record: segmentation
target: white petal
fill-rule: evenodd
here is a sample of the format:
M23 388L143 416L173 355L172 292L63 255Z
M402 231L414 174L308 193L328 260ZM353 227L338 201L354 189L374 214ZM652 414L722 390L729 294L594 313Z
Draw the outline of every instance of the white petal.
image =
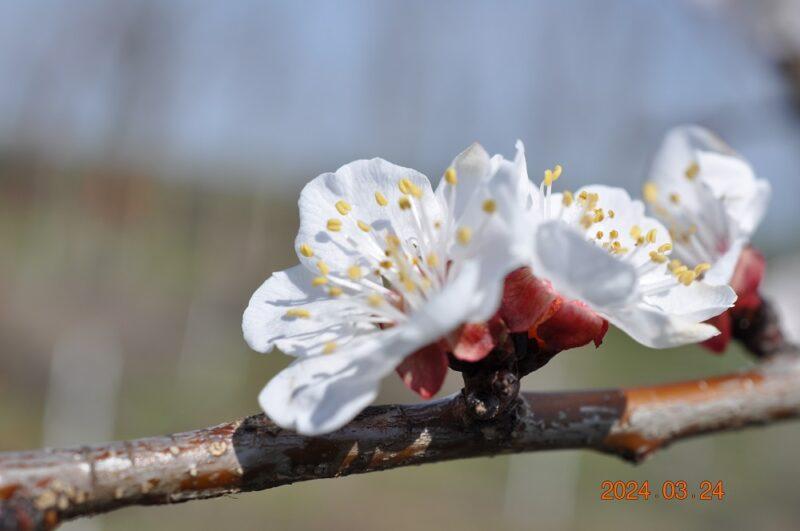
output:
M742 250L747 243L747 239L742 237L734 241L726 252L723 253L712 265L711 269L705 273L704 282L713 285L721 285L728 284L731 280L739 259Z
M476 197L478 189L485 185L485 180L490 176L490 159L488 154L480 144L474 143L458 155L453 161L451 165L455 170L458 181L453 194L450 190L452 186L442 179L436 189L436 194L444 204L448 202L452 196L456 200L452 206L454 219L459 220L463 216L468 204L482 200Z
M679 285L672 289L656 295L649 295L644 298L645 302L659 309L668 314L679 316L695 321L704 321L720 314L732 306L737 298L735 293L728 285L711 285L705 282L693 282L690 286Z
M700 342L719 334L719 331L713 326L682 317L669 315L654 307L643 303L618 310L605 316L611 323L625 332L638 342L652 348L667 348Z
M351 420L376 398L381 379L390 373L411 350L409 346L399 339L395 330L378 333L380 338L355 341L348 349L329 354L298 359L272 379L259 395L259 403L267 415L281 427L294 430L305 435L315 435L336 430Z
M402 196L398 186L400 179L407 178L422 191L422 198L412 200L417 206L421 203L425 208L431 222L442 219L443 214L439 203L433 195L428 179L417 171L377 159L355 161L340 168L334 173L322 174L307 184L302 191L299 203L300 217L300 228L296 241L297 248L305 244L310 246L314 253L313 257L306 257L300 254L299 258L312 270L319 259L323 259L333 271L343 271L356 262L363 262L362 257L371 256L377 260L382 249L373 239L376 232L382 235L393 232L404 241L420 238L420 231L410 210L401 210L397 203ZM336 202L345 200L353 209L344 216L337 211ZM337 232L326 229L329 219L342 220L342 229ZM380 192L388 201L387 206L381 206L376 199L375 192ZM355 224L359 220L371 226L371 232L364 232Z
M319 288L311 287L311 281L314 275L301 265L275 273L259 287L252 297L244 313L242 325L245 339L250 347L259 352L267 353L275 347L290 355L301 356L321 353L326 343L335 342L340 345L344 344L360 331L357 325L339 317L346 304L345 299L331 299ZM286 311L292 308L302 308L311 312L311 318L286 317Z
M533 270L537 276L550 280L557 291L568 298L578 299L587 303L598 310L608 307L622 305L633 296L637 283L637 276L633 266L614 257L562 222L552 221L539 225L535 232Z

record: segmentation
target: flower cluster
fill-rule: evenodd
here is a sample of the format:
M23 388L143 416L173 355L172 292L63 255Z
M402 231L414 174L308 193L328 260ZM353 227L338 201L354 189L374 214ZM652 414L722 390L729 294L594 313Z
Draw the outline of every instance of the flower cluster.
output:
M342 427L376 398L381 380L393 371L424 399L437 394L451 365L477 363L506 348L518 337L544 357L592 342L599 345L611 323L644 345L659 348L716 340L737 294L746 305L758 303L754 266L743 250L764 209L769 189L740 158L705 131L689 127L669 134L644 191L654 218L645 214L645 205L618 188L597 185L558 193L552 189L563 173L560 166L547 170L538 185L529 180L522 142L518 142L514 159L490 155L476 143L457 156L445 171L435 191L424 174L377 159L355 161L309 182L299 198L300 226L295 245L300 265L273 274L253 295L243 317L244 337L253 349L265 353L277 348L295 360L268 383L258 398L263 409L278 425L306 434L325 433ZM735 273L737 261L750 272Z

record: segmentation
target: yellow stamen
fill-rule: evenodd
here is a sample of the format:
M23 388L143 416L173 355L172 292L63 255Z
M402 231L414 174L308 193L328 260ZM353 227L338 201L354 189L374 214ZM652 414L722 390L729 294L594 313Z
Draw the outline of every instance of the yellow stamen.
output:
M619 236L619 232L616 230L611 230L609 234L609 238L613 240L617 239Z
M697 162L693 162L686 168L685 173L687 179L691 180L695 179L698 174L699 174L700 168Z
M597 231L596 235L596 239L601 240L604 236L604 232L602 231Z
M323 350L323 354L330 354L334 352L336 350L337 346L336 342L332 341L325 343Z
M336 232L340 231L342 227L342 220L332 218L327 221L327 228L329 231Z
M402 210L406 210L411 208L411 203L408 197L406 196L402 196L398 201L399 206Z
M467 245L470 243L472 236L472 230L468 227L461 227L457 229L456 235L458 242L462 245Z
M411 192L411 188L412 184L410 180L406 178L404 178L399 181L398 186L399 190L404 194L410 194Z
M562 165L558 164L554 167L553 172L553 181L554 181L558 180L561 175L563 171Z
M385 269L389 269L392 267L393 263L389 260L384 260L379 263L380 266Z
M357 220L357 225L361 230L365 232L369 232L371 230L371 226L365 222L361 220Z
M336 297L341 296L343 293L343 289L337 286L333 286L329 288L329 292L328 292L331 297Z
M661 264L661 263L665 263L668 259L664 254L659 253L655 251L651 251L649 254L651 259L653 262Z
M292 308L288 310L283 314L287 317L300 318L310 318L311 314L308 310L301 308Z
M343 215L347 215L352 209L351 205L345 201L344 200L340 200L335 203L335 207L340 214Z
M384 206L388 205L388 201L386 197L379 191L376 191L374 195L377 202L379 206Z
M299 251L301 255L307 258L311 258L314 254L313 250L310 245L304 243L299 247Z
M384 301L383 297L377 293L372 293L367 297L367 301L369 305L373 307L377 307L381 305Z
M328 275L330 271L330 270L329 266L324 262L325 261L319 260L316 265L318 269L322 275Z
M670 243L665 243L660 246L657 249L659 253L664 253L672 250L672 244Z
M656 184L652 182L646 182L643 186L642 192L645 200L649 203L653 203L657 202L658 198L658 188Z
M688 286L696 279L696 275L694 271L684 271L679 274L678 279L680 282L686 286Z
M326 277L322 276L317 276L319 277L315 277L312 281L312 286L316 287L324 285L328 283L328 279Z
M689 270L687 266L686 265L682 265L673 270L673 274L678 277Z
M444 174L445 181L450 185L455 186L458 181L456 171L454 167L449 167Z
M599 208L594 210L594 216L593 221L594 223L598 223L604 220L605 219L605 215L603 210Z
M671 193L669 196L670 201L674 204L679 204L680 202L680 195L677 193Z
M482 207L483 211L488 214L493 214L496 210L496 203L493 199L488 199L483 202Z
M545 186L551 186L554 180L555 180L553 171L549 169L546 169L544 173L544 182Z
M681 261L678 259L672 259L670 262L668 267L671 272L673 272L683 265Z
M634 240L638 240L642 235L642 230L638 225L634 225L630 230L630 235Z
M352 265L354 266L349 267L347 271L348 276L350 279L355 281L360 279L362 276L362 272L361 267L357 265Z
M565 191L563 192L562 201L563 205L567 207L571 206L574 200L574 197L571 191Z
M657 235L657 229L652 229L648 231L646 235L646 239L648 243L655 243Z
M427 264L431 267L435 268L437 267L439 263L439 259L437 254L432 252L427 256L426 260Z
M696 276L699 276L711 269L711 265L708 263L703 262L694 267L694 272Z
M608 212L608 214L609 218L613 219L615 216L615 214L614 210L609 209Z

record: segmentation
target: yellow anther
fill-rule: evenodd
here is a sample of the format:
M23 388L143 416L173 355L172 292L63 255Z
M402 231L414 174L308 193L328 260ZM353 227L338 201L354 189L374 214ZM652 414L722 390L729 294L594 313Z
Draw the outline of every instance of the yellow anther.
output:
M285 317L300 318L310 318L311 314L308 310L301 308L291 308L285 312Z
M304 243L304 244L300 245L299 250L300 254L305 257L308 258L312 257L314 254L314 252L310 245Z
M428 265L429 266L435 268L439 265L439 259L437 254L433 252L432 252L427 256L426 261Z
M646 239L648 243L655 243L656 241L657 233L657 229L652 229L648 231L646 235Z
M672 271L675 276L678 277L689 270L687 266L685 265L681 265Z
M605 215L603 210L599 208L594 210L594 215L593 222L596 223L602 222L605 218Z
M703 262L695 266L694 270L695 276L699 276L711 269L711 265L708 263Z
M634 240L638 240L642 235L642 230L638 225L634 225L630 230L630 235Z
M615 214L614 210L609 209L608 211L608 215L611 219L615 218Z
M371 293L367 298L367 302L370 306L374 307L378 307L383 303L385 299L381 295L377 293Z
M354 266L349 267L347 271L348 276L350 279L355 281L360 279L362 276L362 271L361 267L357 265L352 265Z
M657 249L659 253L665 253L672 250L672 244L670 243L665 243L660 246Z
M323 354L330 354L334 352L336 350L337 346L336 342L332 341L325 343L324 347L323 348Z
M386 241L390 248L395 248L399 247L401 242L400 241L399 237L394 234L390 234L386 236Z
M331 286L328 292L331 297L336 297L341 296L343 293L343 289L337 286Z
M588 196L588 193L584 190L583 192L582 190L578 196L580 201L586 201Z
M328 279L326 277L322 276L317 276L319 277L315 277L312 281L312 286L316 286L315 287L324 285L328 283Z
M680 202L680 195L677 193L671 193L669 196L669 200L674 204L679 204Z
M544 173L544 182L545 186L551 186L554 180L555 180L553 171L549 169L546 169Z
M697 162L693 162L686 168L685 173L687 179L692 180L699 174L700 168Z
M329 231L336 232L340 231L342 227L342 220L332 218L327 221L327 228Z
M563 205L567 207L571 206L574 200L574 197L571 191L565 191L563 192L562 201Z
M611 244L611 248L613 249L617 249L621 248L621 243L618 241L613 241Z
M673 272L684 264L678 259L672 259L669 264L668 268Z
M404 178L399 181L398 186L400 190L404 194L411 195L419 199L422 195L422 190L409 179L408 178Z
M563 171L563 169L561 165L558 164L554 167L553 172L553 181L556 181L561 175Z
M343 215L347 215L352 209L351 205L344 200L340 200L335 203L335 207L340 214Z
M393 265L392 261L388 260L384 260L379 263L379 264L382 268L387 269L391 269L392 265Z
M384 206L388 205L388 201L386 197L379 191L376 191L374 195L375 199L379 206Z
M442 222L440 221L435 221L434 224L434 228L438 230L439 229L441 228L442 224Z
M602 231L597 231L596 235L596 239L601 240L604 236L604 232Z
M651 259L653 262L661 264L661 263L665 263L668 259L664 254L659 253L655 251L651 251L649 254Z
M472 230L468 227L459 227L456 233L457 241L462 245L467 245L470 243L472 236Z
M636 239L635 244L636 246L640 246L644 244L646 240L645 237L644 237L641 236Z
M406 196L402 196L398 201L399 206L402 210L406 210L411 208L411 203L408 197Z
M495 201L491 199L488 199L483 202L482 207L483 211L488 214L493 214L496 210L497 206Z
M593 217L587 214L585 214L581 217L580 221L581 225L586 229L588 229L592 225L594 221Z
M696 279L696 275L694 271L685 271L681 272L678 276L679 281L686 286L688 286Z
M611 251L615 254L625 254L630 251L629 250L628 248L619 246L620 247L614 247Z
M371 230L371 226L365 222L361 220L357 220L357 225L361 230L365 232L369 232Z
M658 188L656 184L652 182L646 182L643 186L642 192L645 200L649 203L656 203L658 199Z
M322 275L327 275L331 272L329 267L324 261L320 260L321 261L318 261L316 265L319 271Z
M613 240L617 239L619 236L619 232L616 230L611 230L609 234L609 238Z
M417 288L416 284L412 281L410 279L406 278L403 282L404 289L408 292L412 292Z
M444 178L448 185L456 185L458 181L456 171L454 167L448 167L444 174Z

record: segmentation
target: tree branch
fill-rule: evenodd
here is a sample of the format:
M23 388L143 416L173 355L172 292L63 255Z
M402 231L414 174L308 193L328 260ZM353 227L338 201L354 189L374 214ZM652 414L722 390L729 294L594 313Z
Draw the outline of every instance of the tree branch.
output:
M611 390L521 394L507 414L490 421L477 421L468 412L462 393L441 400L418 405L370 407L343 429L325 436L306 437L279 428L261 414L209 428L172 435L69 449L0 453L0 529L46 529L68 519L110 511L123 506L174 503L246 491L261 490L299 481L342 476L461 458L556 449L592 449L637 462L669 444L696 435L732 430L800 417L800 361L795 348L784 343L779 332L762 333L773 320L770 313L767 318L738 323L751 329L750 337L760 333L771 346L753 350L765 360L753 370L720 377L648 387Z

